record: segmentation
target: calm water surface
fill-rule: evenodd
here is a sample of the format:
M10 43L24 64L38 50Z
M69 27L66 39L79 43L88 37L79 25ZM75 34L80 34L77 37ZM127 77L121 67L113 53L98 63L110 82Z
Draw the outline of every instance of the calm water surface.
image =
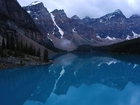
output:
M37 66L20 68L1 70L0 73L0 105L140 105L140 56L120 55L108 55L96 53L89 53L85 54L79 53L74 54L64 54L58 55L52 59L54 60L53 64L42 66Z

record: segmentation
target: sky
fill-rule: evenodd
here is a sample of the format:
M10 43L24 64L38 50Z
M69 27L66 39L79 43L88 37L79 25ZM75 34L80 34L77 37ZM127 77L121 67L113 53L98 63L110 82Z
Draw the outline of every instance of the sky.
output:
M130 17L132 14L136 14L140 15L140 0L39 0L37 1L43 2L44 6L51 12L52 11L55 9L64 9L64 10L68 17L73 17L71 16L76 15L80 17L81 19L87 16L93 18L97 18L102 16L108 13L114 12L116 9L120 9L124 14L126 17ZM36 0L17 0L21 6L26 6L30 4Z

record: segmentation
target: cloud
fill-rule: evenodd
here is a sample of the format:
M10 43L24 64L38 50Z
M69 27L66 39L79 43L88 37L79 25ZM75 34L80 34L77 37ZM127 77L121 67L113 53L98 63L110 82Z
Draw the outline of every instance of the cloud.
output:
M75 1L67 0L46 0L39 0L44 3L45 7L50 11L53 11L55 9L64 9L69 18L76 14L77 15L81 18L85 18L83 17L87 16L95 18L100 17L108 13L115 11L117 9L121 9L125 16L128 17L133 14L140 14L140 1L138 0L73 0ZM25 6L26 5L27 5L34 1L32 0L18 0L20 4Z

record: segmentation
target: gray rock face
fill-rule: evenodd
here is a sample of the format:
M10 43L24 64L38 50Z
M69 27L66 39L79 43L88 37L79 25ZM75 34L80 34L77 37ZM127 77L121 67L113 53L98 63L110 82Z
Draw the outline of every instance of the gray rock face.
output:
M76 15L69 19L64 11L65 10L55 10L50 13L48 11L41 2L34 2L28 6L24 7L23 7L30 15L33 19L37 25L38 27L41 31L46 39L46 42L51 45L49 41L51 41L55 47L56 47L63 50L67 50L69 51L75 49L78 45L84 43L88 44L92 43L87 41L84 39L90 40L94 38L95 36L93 28L92 28L85 26L81 19L77 16Z
M131 29L132 30L136 33L140 34L140 27L139 29L140 25L140 16L138 15L133 15L129 18L129 22Z
M28 13L22 8L21 7L17 1L18 0L1 0L0 3L0 25L1 23L0 28L1 31L0 32L1 35L12 34L16 37L18 37L18 33L19 35L20 33L25 35L30 38L38 42L39 43L43 43L42 41L43 37L36 25Z
M129 36L133 36L133 32L138 33L136 34L140 34L140 28L139 30L140 22L139 24L140 18L140 17L136 15L131 16L130 18L126 18L121 11L122 10L116 10L115 12L111 13L108 14L102 17L95 19L87 17L83 19L84 24L87 26L94 28L95 31L97 35L98 35L103 38L106 38L108 36L114 38L112 37L124 39L129 35Z
M139 36L136 34L140 34L140 29L138 28L140 25L139 20L140 22L140 16L136 15L131 16L130 18L126 18L123 14L119 9L113 12L99 18L95 19L87 17L81 20L77 15L72 16L74 17L69 18L64 11L65 10L57 10L57 9L51 12L48 11L41 2L34 2L28 6L24 7L23 7L30 15L31 16L38 27L43 34L46 42L47 44L48 45L64 50L70 51L75 49L79 45L84 45L82 44L90 45L94 46L107 45L119 42L126 40L130 40L131 39L136 38Z
M38 27L44 35L47 33L53 33L51 32L53 29L53 23L50 15L48 11L44 6L43 3L39 2L38 1L37 5L30 4L29 6L25 7L23 7L30 15L33 19L37 25Z
M55 48L51 40L48 36L49 35L53 34L57 34L58 32L58 30L56 31L57 28L55 27L51 17L51 15L47 9L48 8L45 8L42 2L34 2L32 3L28 6L22 8L27 11L27 12L32 18L43 35L43 37L45 41L45 46L50 49L54 51L59 51L59 50Z

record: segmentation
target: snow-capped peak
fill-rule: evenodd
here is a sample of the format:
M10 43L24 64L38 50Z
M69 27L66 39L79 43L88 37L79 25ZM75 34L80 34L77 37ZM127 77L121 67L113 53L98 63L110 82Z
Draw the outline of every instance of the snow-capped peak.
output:
M76 15L72 16L71 18L75 20L79 20L80 18Z
M36 1L32 2L29 6L33 6L34 5L40 4L42 2Z
M115 13L122 14L122 11L119 9L118 9L113 12Z
M123 15L122 11L119 9L115 10L114 12L106 14L106 15L100 18L100 23L104 21L102 19L110 20L112 18L117 16L118 15Z

